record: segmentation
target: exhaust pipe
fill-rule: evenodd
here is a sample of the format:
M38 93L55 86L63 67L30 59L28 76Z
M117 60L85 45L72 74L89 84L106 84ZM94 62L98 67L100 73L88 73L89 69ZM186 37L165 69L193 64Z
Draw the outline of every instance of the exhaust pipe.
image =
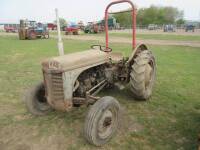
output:
M60 28L60 24L58 12L58 11L57 7L55 10L56 14L57 26L58 40L58 45L59 55L62 56L64 55L63 41L62 40Z

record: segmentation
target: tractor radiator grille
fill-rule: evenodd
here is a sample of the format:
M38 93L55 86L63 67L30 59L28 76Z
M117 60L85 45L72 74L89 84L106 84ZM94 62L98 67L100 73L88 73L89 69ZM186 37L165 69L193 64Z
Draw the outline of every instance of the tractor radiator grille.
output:
M64 95L63 84L62 73L58 73L60 74L52 74L51 78L52 80L52 96L55 101L58 100L64 100Z
M50 101L55 101L64 100L64 93L63 84L62 73L55 73L51 74L45 74L45 79L47 91L48 98L50 98Z

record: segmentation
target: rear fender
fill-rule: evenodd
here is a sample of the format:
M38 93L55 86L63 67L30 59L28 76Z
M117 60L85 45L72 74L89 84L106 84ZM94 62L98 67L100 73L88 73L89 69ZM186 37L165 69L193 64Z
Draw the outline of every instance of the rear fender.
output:
M133 64L134 59L137 55L137 54L141 52L141 51L148 50L148 49L147 45L143 44L140 44L135 47L137 48L135 48L130 56L128 62L127 60L127 65L128 67Z

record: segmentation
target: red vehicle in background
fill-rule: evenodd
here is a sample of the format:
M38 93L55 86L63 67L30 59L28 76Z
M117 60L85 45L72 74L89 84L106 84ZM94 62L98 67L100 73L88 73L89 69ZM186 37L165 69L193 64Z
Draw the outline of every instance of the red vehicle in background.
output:
M76 24L72 23L66 27L65 28L65 34L68 35L70 34L75 35L79 35L79 26Z
M7 32L11 32L15 33L18 32L19 25L17 24L5 24L4 26L4 30Z
M56 30L57 29L57 25L53 23L48 23L47 26L48 30Z

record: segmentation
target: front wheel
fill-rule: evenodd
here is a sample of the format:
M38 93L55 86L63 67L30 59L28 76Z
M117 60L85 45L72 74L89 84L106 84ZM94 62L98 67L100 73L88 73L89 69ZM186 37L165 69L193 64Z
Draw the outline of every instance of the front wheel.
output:
M47 104L47 100L45 96L45 90L44 85L42 82L38 84L26 92L25 95L24 100L27 108L30 113L34 115L39 116L47 114L48 112L52 110L52 109L48 103Z
M49 39L49 34L45 34L44 37L45 39Z
M119 124L119 120L120 106L117 100L112 97L107 96L100 99L93 105L89 111L85 121L84 130L84 135L87 141L92 144L96 146L101 146L103 145L111 139L116 132Z
M139 99L143 100L147 100L151 96L153 87L155 81L156 75L156 66L155 59L151 51L147 50L145 50L138 54L138 55L134 60L134 62L132 66L131 67L130 78L130 82L131 90L134 96Z

